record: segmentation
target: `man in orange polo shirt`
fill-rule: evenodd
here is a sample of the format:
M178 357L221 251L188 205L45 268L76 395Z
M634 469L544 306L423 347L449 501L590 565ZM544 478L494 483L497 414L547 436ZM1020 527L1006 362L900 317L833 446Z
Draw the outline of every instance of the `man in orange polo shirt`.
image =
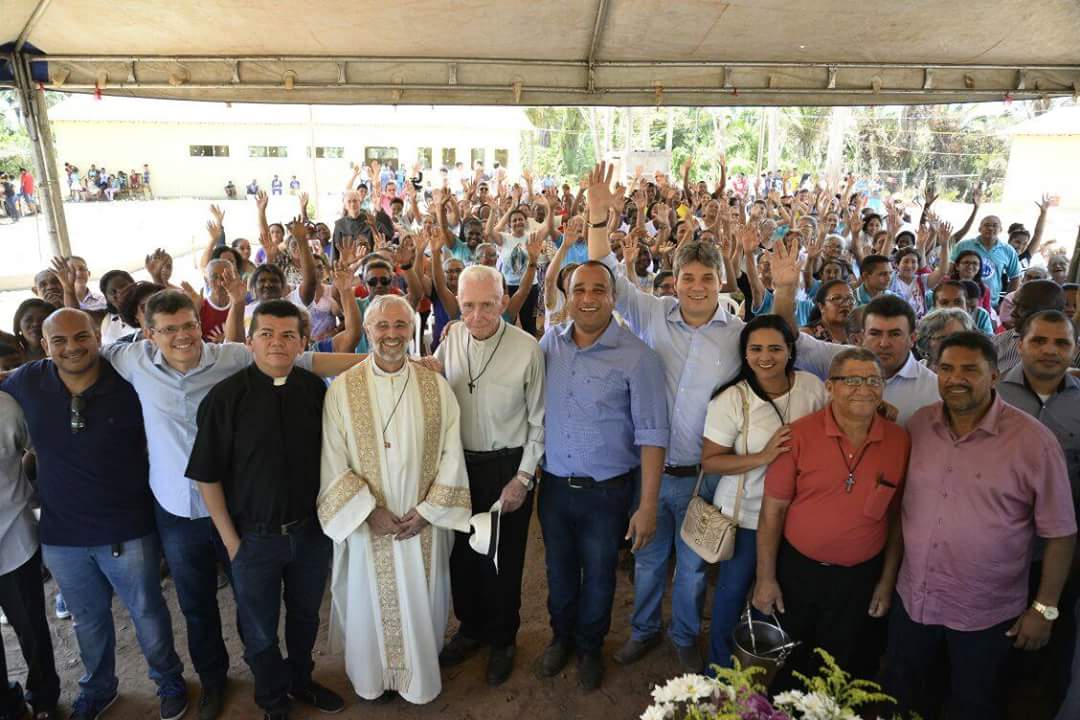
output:
M763 613L781 612L783 628L800 643L777 682L780 690L789 686L792 670L812 674L818 661L809 651L818 646L832 654L843 668L850 669L865 614L883 618L889 610L902 551L898 514L900 494L906 472L910 442L907 431L877 414L884 388L882 369L874 353L864 348L849 348L834 356L826 385L831 400L824 409L792 423L789 447L768 468L757 536L757 576L752 605Z

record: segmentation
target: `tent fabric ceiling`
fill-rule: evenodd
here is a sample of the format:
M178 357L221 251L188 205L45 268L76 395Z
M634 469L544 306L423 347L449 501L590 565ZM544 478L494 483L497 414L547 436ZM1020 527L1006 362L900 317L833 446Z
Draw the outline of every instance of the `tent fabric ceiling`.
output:
M205 0L147 0L89 5L81 0L5 0L0 20L0 45L23 39L49 57L50 86L131 96L258 102L575 105L881 104L994 100L1077 93L1080 88L1080 4L1073 0L972 0L967 3L819 0L810 4L764 0L683 0L677 3L643 0L512 3L474 0L350 4L313 0L297 5L271 0L208 4Z

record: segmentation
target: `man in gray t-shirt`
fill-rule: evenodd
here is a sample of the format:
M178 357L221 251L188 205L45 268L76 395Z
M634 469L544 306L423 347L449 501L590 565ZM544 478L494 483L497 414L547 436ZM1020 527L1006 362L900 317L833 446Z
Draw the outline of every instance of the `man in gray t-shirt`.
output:
M24 455L30 448L29 434L23 413L18 404L10 395L0 392L0 608L19 638L27 668L26 699L33 708L35 716L57 717L56 708L59 696L59 679L56 672L50 632L46 619L44 593L41 578L41 556L35 519L29 504L34 493L22 465ZM0 647L0 717L22 717L23 708L22 692L17 685L9 685L5 654Z

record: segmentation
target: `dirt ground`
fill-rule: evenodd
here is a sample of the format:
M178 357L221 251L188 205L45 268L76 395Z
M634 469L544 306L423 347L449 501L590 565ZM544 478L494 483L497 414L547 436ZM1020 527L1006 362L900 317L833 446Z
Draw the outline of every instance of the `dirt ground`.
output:
M628 720L638 717L649 704L652 685L681 673L671 643L663 643L638 664L625 669L609 659L629 636L634 589L627 570L620 567L610 633L605 646L606 674L602 688L590 693L578 688L573 660L557 678L541 678L538 673L539 659L550 638L546 601L547 589L541 532L534 512L528 546L522 594L522 621L513 676L501 687L492 689L485 682L486 654L482 651L460 666L443 671L443 693L427 706L414 706L399 698L381 706L356 697L345 676L343 658L326 654L329 595L324 598L320 631L315 650L315 679L344 696L347 709L337 717L370 720L397 720L436 718L447 720L508 720L527 717L531 720ZM117 672L120 683L120 698L104 717L115 720L150 720L158 718L158 701L125 609L115 601L114 614L117 631ZM229 690L223 718L230 720L257 720L262 717L253 701L253 683L235 627L235 605L230 587L218 591L231 665ZM66 710L75 699L82 668L71 620L57 620L51 612L55 581L45 583L57 668L62 684L61 704ZM191 703L186 718L195 718L200 689L188 656L185 627L171 579L164 580L163 587L173 621L177 651L184 662ZM1007 720L1051 720L1053 711L1035 683L1020 688L1010 698ZM26 669L13 631L4 626L3 637L10 678L23 683ZM296 705L291 714L292 720L311 720L327 717L316 710ZM710 595L707 599L702 641L703 650L708 638ZM665 601L664 618L670 618L670 605ZM457 630L452 618L449 636Z
M546 605L547 591L541 534L534 514L530 535L522 597L522 621L513 676L501 687L492 689L485 682L486 656L482 651L462 665L443 672L443 694L427 706L413 706L399 698L384 706L358 699L347 681L342 657L327 655L329 595L324 598L321 629L315 650L315 679L346 697L346 710L337 717L371 720L403 720L407 718L444 718L448 720L500 720L526 716L537 720L581 718L636 718L648 705L651 685L679 673L674 650L664 644L631 669L615 665L609 658L629 636L629 620L633 603L632 584L626 572L620 570L611 631L605 647L607 674L602 688L589 694L578 688L573 660L559 677L544 680L537 673L539 659L550 638ZM120 683L120 698L104 717L119 720L157 718L158 701L126 611L118 601L113 605L117 631L117 672ZM218 592L231 664L228 697L223 717L229 720L246 720L262 718L252 699L253 680L242 656L243 650L235 628L235 605L230 587ZM68 709L76 697L82 668L72 622L54 619L51 611L56 582L45 583L57 668L62 684L61 705ZM171 578L162 585L172 615L177 651L185 665L191 702L187 717L195 718L200 687L188 657L185 626ZM3 637L11 679L22 682L26 671L14 632L4 626ZM311 720L327 716L297 704L290 716L295 720ZM456 630L456 622L451 621L450 634Z

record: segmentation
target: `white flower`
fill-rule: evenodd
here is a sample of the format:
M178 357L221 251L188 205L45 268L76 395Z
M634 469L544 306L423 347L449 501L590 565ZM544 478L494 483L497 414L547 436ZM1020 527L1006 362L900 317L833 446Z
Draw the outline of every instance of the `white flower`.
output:
M791 690L793 691L782 692L776 695L773 699L773 705L778 706L782 705L789 706L797 706L801 701L804 694L800 691Z
M651 705L640 717L640 720L666 720L670 706L663 704Z

